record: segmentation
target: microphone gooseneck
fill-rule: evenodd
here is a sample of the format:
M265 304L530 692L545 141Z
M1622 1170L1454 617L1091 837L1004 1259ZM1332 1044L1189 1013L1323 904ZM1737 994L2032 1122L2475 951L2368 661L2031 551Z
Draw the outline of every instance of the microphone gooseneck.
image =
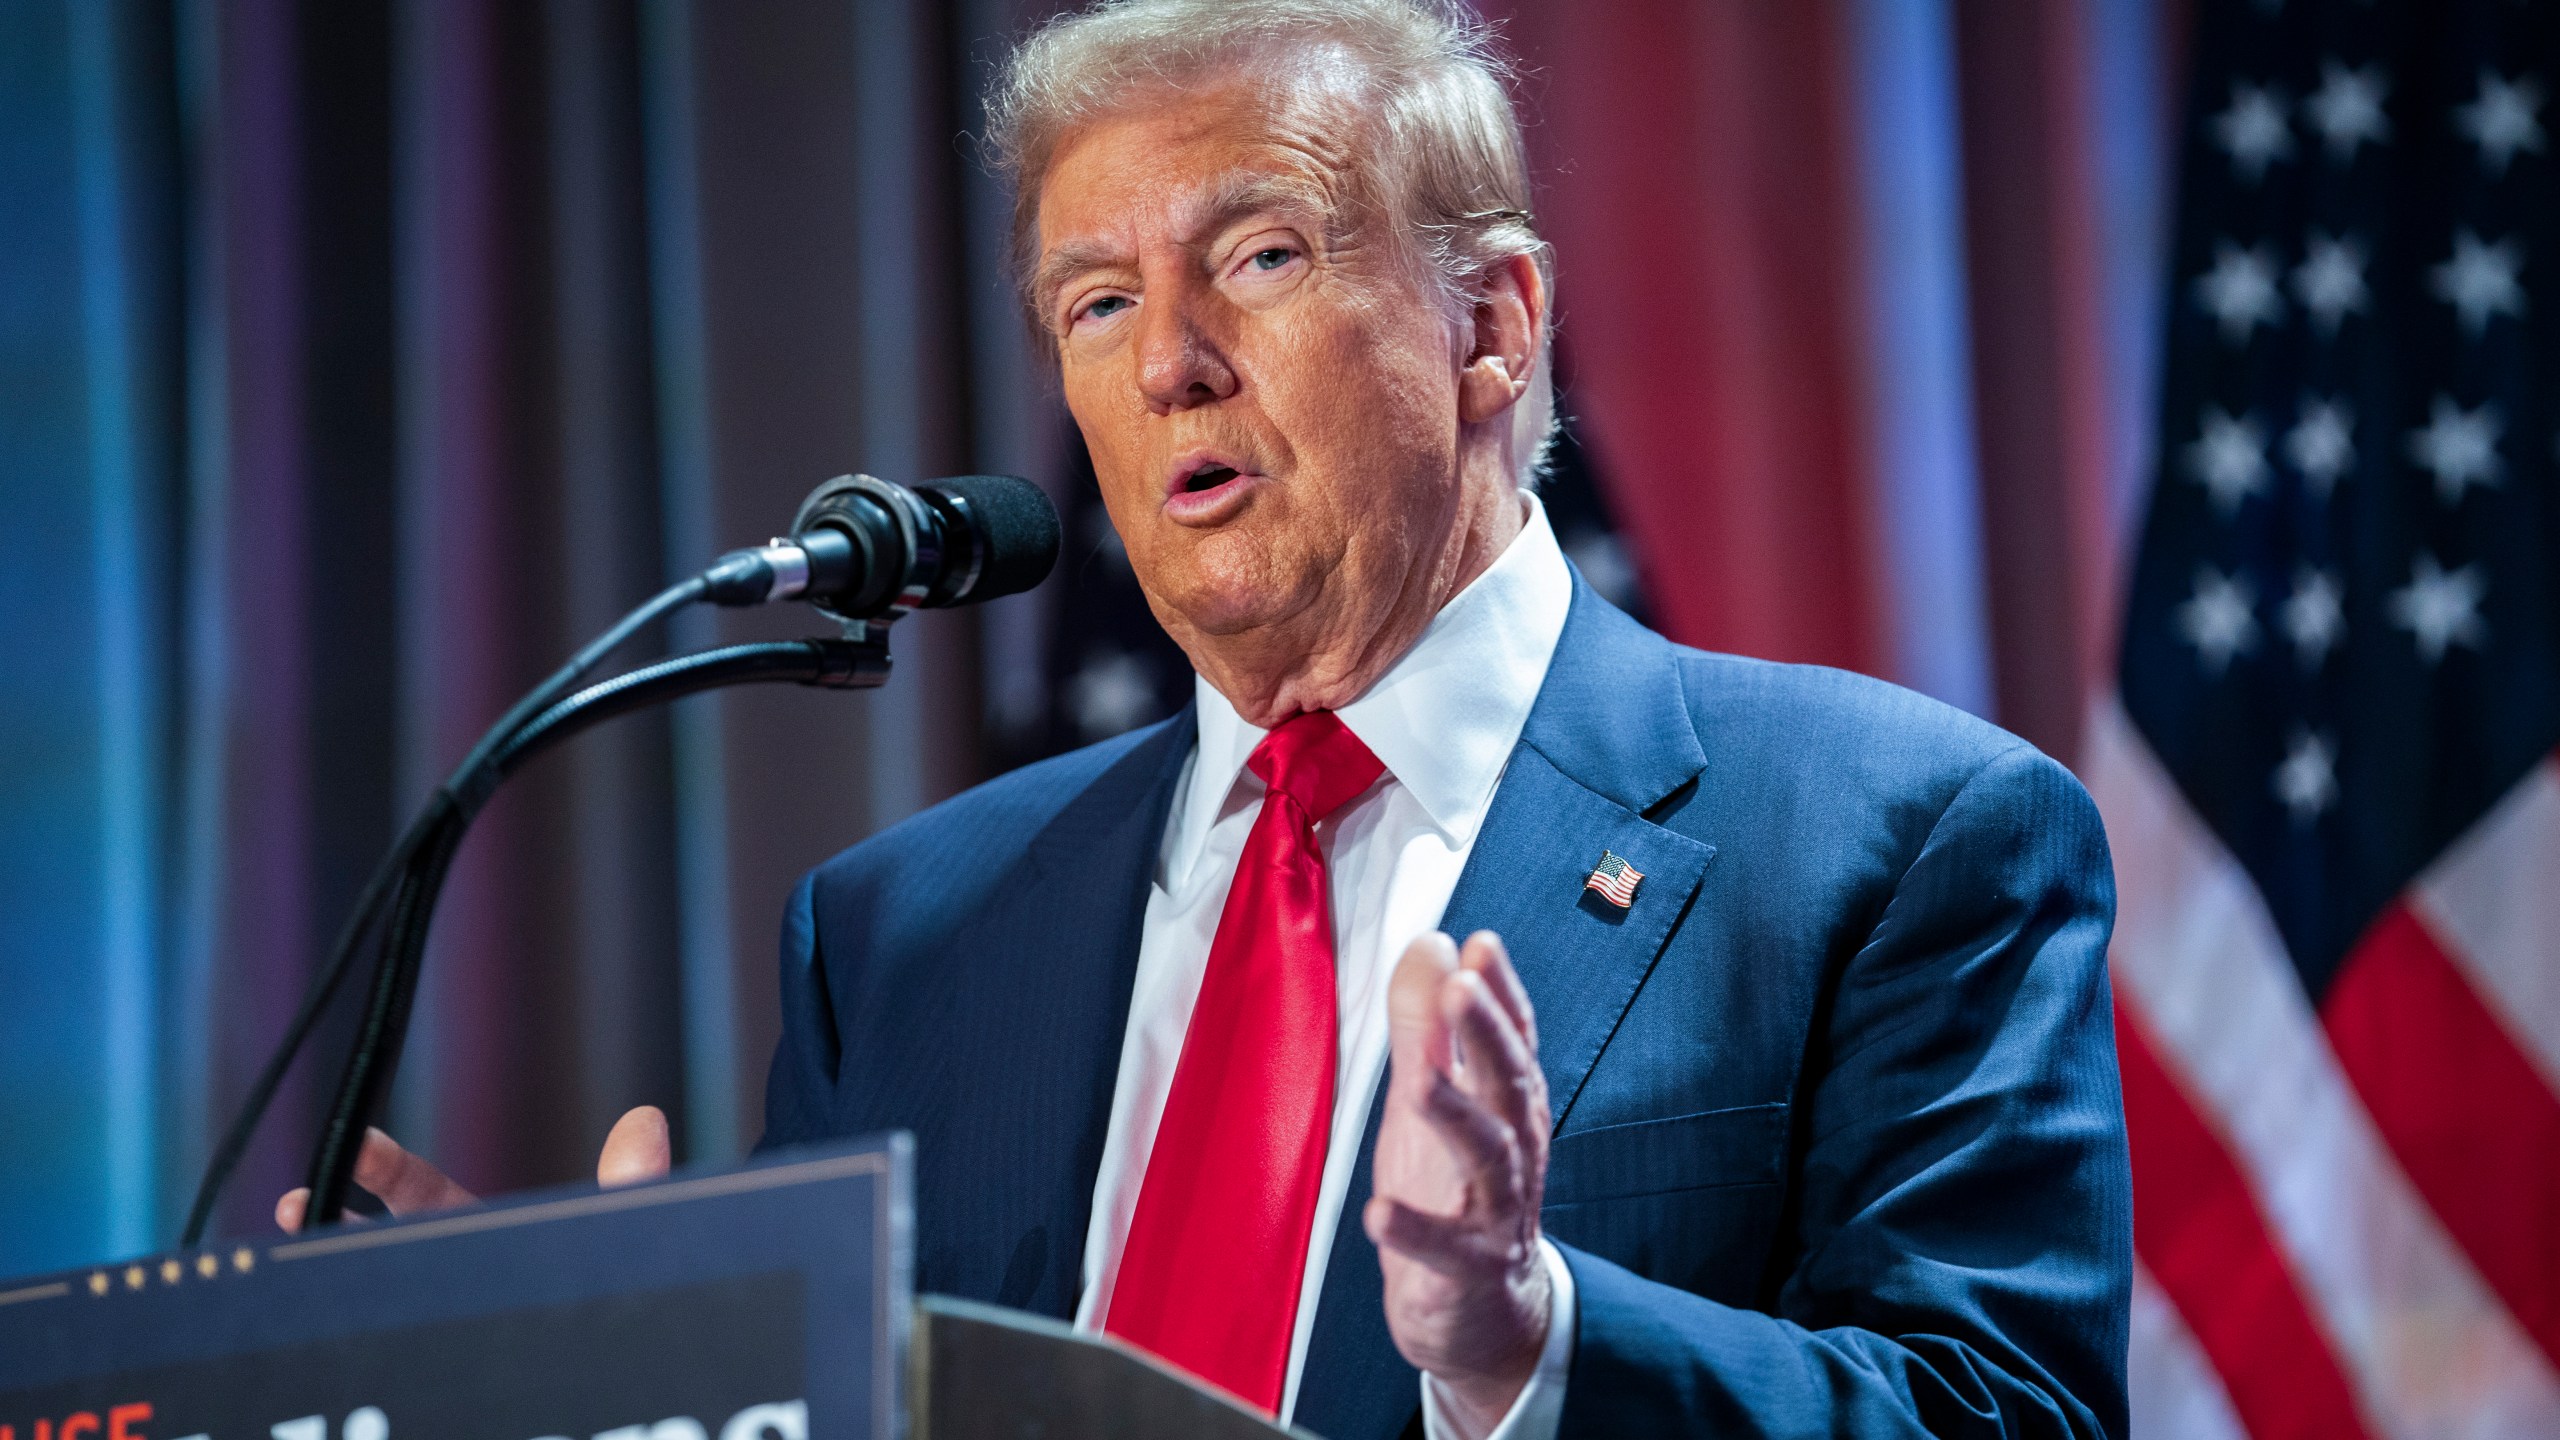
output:
M220 1193L290 1066L362 952L374 954L374 971L351 1052L312 1159L306 1226L335 1222L347 1198L364 1127L386 1095L405 1035L432 912L451 861L470 823L501 782L535 754L605 718L717 686L770 680L841 689L876 687L890 671L885 624L912 609L973 603L1029 589L1049 574L1060 548L1056 509L1032 482L1008 476L959 476L907 487L855 474L827 481L804 501L790 535L755 549L734 551L631 612L508 710L435 792L370 880L279 1044L208 1162L179 1244L192 1247L203 1236ZM653 622L690 604L750 605L801 598L845 625L844 637L726 647L677 656L577 689L606 656Z

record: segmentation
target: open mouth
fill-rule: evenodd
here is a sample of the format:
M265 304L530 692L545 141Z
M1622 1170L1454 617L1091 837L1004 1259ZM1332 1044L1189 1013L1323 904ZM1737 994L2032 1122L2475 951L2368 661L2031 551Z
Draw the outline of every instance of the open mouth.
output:
M1166 474L1165 507L1169 519L1184 525L1216 525L1233 518L1251 490L1265 478L1257 469L1244 468L1254 463L1252 455L1232 452L1224 456L1204 448L1176 458Z

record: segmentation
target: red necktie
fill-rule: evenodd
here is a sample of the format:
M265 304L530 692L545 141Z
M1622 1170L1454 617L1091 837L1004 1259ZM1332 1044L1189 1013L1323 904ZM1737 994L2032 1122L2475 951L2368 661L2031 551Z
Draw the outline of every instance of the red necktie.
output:
M1328 1147L1338 1047L1335 955L1324 859L1314 827L1377 780L1384 765L1329 711L1295 715L1268 734L1247 763L1270 789L1247 839L1221 916L1132 1220L1104 1328L1273 1414L1280 1406L1314 1212Z

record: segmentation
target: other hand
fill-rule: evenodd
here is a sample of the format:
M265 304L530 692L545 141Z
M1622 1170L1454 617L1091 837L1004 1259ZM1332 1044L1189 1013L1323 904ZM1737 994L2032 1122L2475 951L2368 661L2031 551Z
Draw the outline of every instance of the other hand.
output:
M368 1128L353 1171L355 1183L381 1200L391 1215L401 1216L474 1204L479 1199L428 1161L406 1150L379 1128ZM667 1116L654 1105L630 1109L613 1127L603 1145L597 1167L598 1184L608 1189L665 1175L671 1166L671 1146ZM280 1197L275 1210L276 1223L287 1233L300 1232L308 1209L310 1189L300 1186Z
M1460 951L1445 934L1427 934L1409 946L1392 977L1389 1001L1391 1068L1374 1165L1374 1191L1362 1219L1381 1251L1386 1319L1406 1360L1436 1377L1471 1433L1486 1434L1506 1414L1534 1372L1547 1336L1553 1294L1539 1251L1539 1219L1551 1124L1533 1011L1498 936L1478 931Z

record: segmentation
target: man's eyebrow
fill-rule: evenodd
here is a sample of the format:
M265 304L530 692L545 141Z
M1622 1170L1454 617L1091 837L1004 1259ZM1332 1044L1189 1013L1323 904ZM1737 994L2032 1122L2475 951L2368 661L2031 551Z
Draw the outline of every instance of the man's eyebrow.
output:
M1125 251L1117 245L1098 239L1075 238L1062 241L1043 255L1035 274L1033 292L1044 312L1052 303L1059 289L1073 276L1083 272L1125 262Z
M1187 241L1201 244L1240 220L1259 214L1296 217L1331 223L1334 206L1323 186L1305 177L1260 172L1238 172L1223 179L1187 208L1192 218L1185 228ZM1077 237L1063 240L1043 255L1035 273L1033 292L1045 312L1067 280L1083 272L1127 263L1127 254L1121 246L1101 239Z

